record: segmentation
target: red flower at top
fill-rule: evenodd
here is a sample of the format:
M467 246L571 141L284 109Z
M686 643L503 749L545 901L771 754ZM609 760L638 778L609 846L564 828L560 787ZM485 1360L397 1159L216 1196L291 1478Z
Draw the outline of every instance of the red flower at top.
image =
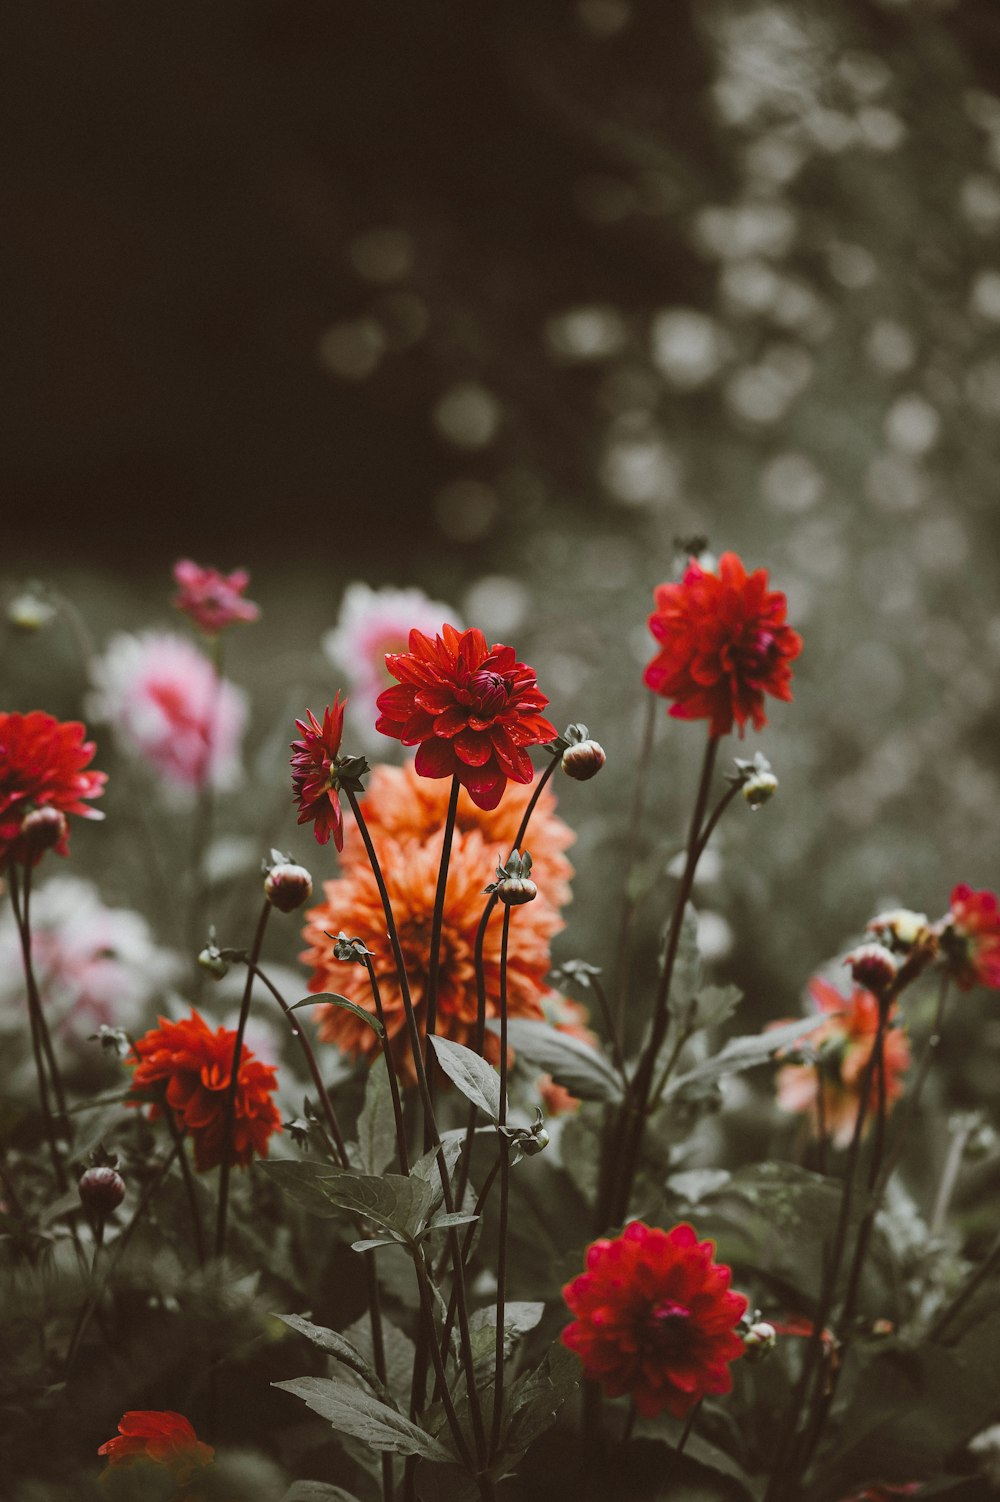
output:
M293 794L299 805L298 825L313 821L316 841L325 845L333 834L335 846L339 852L343 849L344 834L337 773L337 762L343 731L344 711L347 701L341 703L338 691L332 706L326 707L322 724L316 719L311 710L306 709L307 721L296 720L296 726L302 733L302 738L291 743Z
M138 1411L125 1412L118 1425L119 1434L101 1446L97 1453L106 1457L109 1468L127 1465L135 1461L147 1460L170 1468L178 1485L190 1480L194 1470L212 1463L214 1455L213 1447L199 1440L189 1420L181 1414L171 1411Z
M498 644L489 647L482 632L475 628L460 633L447 623L433 640L416 629L410 632L408 653L386 654L386 668L399 682L379 695L376 729L408 746L418 746L414 767L419 775L435 779L456 775L477 807L488 811L498 806L508 780L530 783L534 769L524 748L555 739L556 729L539 713L549 701L537 688L535 670L516 660L513 648Z
M644 673L646 685L658 694L675 701L669 712L678 719L710 719L710 735L717 737L731 732L735 720L742 734L748 718L758 731L767 723L763 707L765 693L786 701L791 699L789 662L801 653L802 639L786 624L786 595L768 589L765 569L748 575L738 555L724 553L714 574L692 559L680 584L661 584L654 593L656 607L648 621L651 632L663 645Z
M240 569L225 575L212 568L204 568L189 560L180 560L174 566L173 577L179 588L172 601L173 605L185 614L208 635L216 635L235 623L256 621L260 614L260 606L242 597L251 577L246 570Z
M25 714L0 712L0 870L11 860L35 865L46 848L54 848L59 855L68 855L68 827L54 815L74 814L94 819L103 819L103 814L83 801L101 796L108 775L98 771L83 771L94 755L94 742L85 741L86 727L78 722L60 722L42 710ZM42 816L42 827L32 830L39 820L24 824L39 809L53 809L53 816Z
M615 1240L601 1239L591 1245L586 1252L587 1270L563 1288L563 1297L576 1319L562 1333L562 1342L580 1357L586 1378L600 1381L608 1397L629 1396L642 1417L653 1417L666 1410L681 1419L706 1395L729 1392L733 1384L728 1364L742 1355L745 1347L733 1328L747 1309L746 1297L729 1291L731 1269L713 1262L714 1246L710 1241L699 1242L692 1227L684 1223L667 1232L634 1220Z
M219 1165L223 1159L226 1105L236 1031L219 1026L214 1033L194 1009L190 1017L176 1023L160 1016L158 1026L136 1041L127 1062L135 1067L132 1089L155 1097L150 1114L153 1119L171 1109L178 1128L188 1130L194 1142L195 1166L201 1173ZM271 1097L278 1084L275 1070L256 1059L244 1042L239 1064L232 1137L232 1165L247 1166L255 1155L266 1158L270 1134L281 1129L281 1117Z
M942 937L942 947L952 960L955 978L961 989L968 990L977 984L990 988L1000 988L1000 904L996 894L988 890L975 892L967 884L959 884L953 890L950 900L950 922Z

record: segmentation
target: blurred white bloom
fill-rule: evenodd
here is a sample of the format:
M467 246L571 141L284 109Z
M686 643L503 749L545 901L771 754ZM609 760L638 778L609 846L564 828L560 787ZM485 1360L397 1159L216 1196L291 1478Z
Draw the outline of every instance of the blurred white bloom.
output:
M546 323L544 333L545 341L551 355L558 360L567 363L582 363L605 359L619 352L627 340L627 326L623 317L616 309L607 306L596 305L570 309L550 317Z
M980 272L973 281L970 296L970 304L972 311L980 317L992 323L1000 322L1000 271L991 269Z
M883 426L886 439L893 448L909 455L920 456L928 452L936 443L940 433L941 423L940 416L936 409L920 394L911 392L901 395L892 403L885 416Z
M866 337L864 349L866 356L873 366L882 373L889 375L899 375L911 368L917 357L916 342L907 328L902 324L888 318L879 318L872 325Z
M369 744L381 744L384 739L373 730L377 716L376 700L379 694L395 683L385 667L385 654L406 651L410 631L415 628L430 636L438 634L445 622L461 629L462 622L455 608L429 598L419 589L373 589L363 582L354 582L346 588L336 626L322 637L322 649L346 689L352 722Z
M712 911L701 911L697 918L697 943L702 956L708 962L718 961L726 958L733 948L734 938L732 928L724 916Z
M495 395L480 383L469 381L455 384L438 400L433 411L433 421L441 435L458 447L471 450L487 447L493 440L499 429L503 411Z
M815 14L787 5L769 4L711 12L707 25L717 34L721 75L712 93L717 109L727 123L747 126L759 118L782 114L791 119L803 113L817 96L829 67L832 38L829 27Z
M760 477L760 491L765 503L775 510L792 516L808 511L821 500L825 487L824 478L811 459L805 454L789 452L777 455L765 465Z
M676 498L680 487L681 473L680 463L675 452L657 432L651 430L613 437L607 445L600 467L601 479L614 500L629 506L652 506L668 504Z
M675 388L684 391L694 390L706 384L716 375L726 356L726 340L717 322L704 313L688 308L665 309L654 317L650 331L652 359L655 365Z
M370 316L356 319L341 321L327 329L320 339L318 349L319 360L333 375L345 380L363 380L372 375L379 365L386 348L386 335L380 324Z
M531 597L527 588L515 578L502 575L488 575L478 580L466 591L463 602L467 617L478 624L490 640L505 640L519 629L527 618L531 604Z
M87 715L110 725L121 749L145 762L174 793L198 790L208 781L218 790L229 790L241 782L240 746L248 715L247 696L229 680L218 677L211 661L186 637L155 630L136 634L120 633L112 636L102 656L91 666L95 691L87 697Z
M33 964L51 1030L75 1048L84 1046L101 1024L133 1030L146 1026L148 1009L155 996L178 978L181 968L178 956L157 946L146 918L135 911L105 907L95 885L72 875L52 877L33 894L31 907ZM24 991L18 933L10 908L0 918L0 1016L23 1027L22 1007Z

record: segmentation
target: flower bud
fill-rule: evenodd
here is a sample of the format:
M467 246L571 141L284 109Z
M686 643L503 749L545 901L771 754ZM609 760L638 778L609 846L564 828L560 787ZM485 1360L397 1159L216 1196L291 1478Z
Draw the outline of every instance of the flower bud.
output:
M95 1166L87 1169L79 1180L78 1190L82 1206L95 1218L102 1220L111 1214L123 1201L126 1190L124 1178L111 1166Z
M43 629L50 624L57 614L56 607L45 597L44 590L36 586L28 586L10 600L6 608L6 616L9 624L16 630L26 633L30 633Z
M68 824L65 814L59 809L49 805L34 809L25 816L21 825L21 834L31 856L38 855L59 845L65 838L68 832Z
M223 978L228 974L231 967L229 960L225 959L215 944L211 943L201 950L197 958L198 965L218 980Z
M845 958L844 963L851 967L852 977L857 984L877 994L884 992L895 980L898 970L898 963L891 951L882 944L868 943L860 946Z
M287 913L295 910L311 898L313 889L312 879L308 870L297 864L284 863L272 867L265 878L264 887L265 895L269 903L280 911Z
M606 754L598 742L592 739L586 739L567 747L561 758L561 767L564 773L575 780L582 781L588 780L597 774L605 764Z
M522 877L506 876L497 881L495 889L499 900L508 906L519 905L532 901L537 895L537 886L530 878Z
M742 794L750 809L756 810L771 799L779 785L777 777L771 771L759 771L747 779L742 785Z
M910 950L920 939L928 928L928 919L926 914L904 909L886 911L872 919L866 926L866 930L876 935L880 941L887 945L902 951Z
M758 1360L775 1348L777 1341L777 1332L773 1325L764 1321L757 1321L749 1326L742 1335L743 1342L748 1358Z

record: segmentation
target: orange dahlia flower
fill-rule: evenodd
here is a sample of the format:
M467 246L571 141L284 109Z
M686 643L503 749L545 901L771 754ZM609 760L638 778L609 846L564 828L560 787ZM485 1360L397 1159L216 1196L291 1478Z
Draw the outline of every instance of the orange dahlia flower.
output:
M177 1127L190 1133L194 1146L196 1168L202 1173L222 1164L224 1145L226 1104L236 1031L220 1026L213 1032L195 1010L190 1017L176 1023L160 1016L159 1025L137 1040L126 1062L134 1066L133 1089L155 1097L149 1114L153 1119L171 1109ZM281 1129L281 1117L271 1097L278 1084L275 1069L257 1060L244 1042L239 1065L232 1134L231 1165L248 1166L254 1156L267 1157L270 1134Z
M377 851L386 838L400 844L411 840L433 847L439 857L450 791L448 783L420 778L412 762L401 768L378 764L370 773L364 816ZM538 798L523 844L532 855L532 878L539 888L539 898L558 908L570 900L569 882L574 870L563 852L575 839L575 833L555 814L556 798L547 786ZM482 885L492 876L497 854L502 861L514 847L522 817L532 793L532 785L511 784L502 802L494 810L481 809L462 788L457 806L456 831L460 834L479 832L490 855L490 866ZM357 826L352 823L345 829L342 864L368 862Z
M362 939L372 953L394 1057L401 1077L412 1083L414 1076L405 1029L405 1013L377 885L369 865L351 861L341 879L325 883L325 901L308 912L304 936L310 947L301 956L313 968L309 990L339 992L373 1015L375 1010L366 968L338 962L334 957L335 934L340 930ZM467 1046L473 1045L477 1008L474 954L476 933L487 901L483 889L496 863L496 845L478 830L456 831L451 853L443 920L437 1010L437 1033ZM428 951L440 855L434 844L382 839L377 846L403 953L405 968L418 1025L423 1026L428 976ZM563 925L554 907L539 900L520 909L512 925L508 951L507 995L509 1016L540 1019L552 937ZM351 1054L377 1054L379 1045L374 1031L344 1008L326 1007L319 1017L320 1036ZM484 960L487 1017L498 1016L502 912L495 907L485 933ZM499 1054L498 1039L487 1033L486 1056L495 1061Z
M779 1070L776 1083L779 1105L788 1112L809 1112L816 1133L820 1120L819 1075L822 1079L822 1115L829 1138L839 1147L847 1146L852 1136L861 1098L862 1080L873 1049L879 1021L879 1005L873 993L856 986L847 999L830 983L815 976L809 984L809 993L818 1010L829 1017L807 1040L817 1053L819 1066L786 1064ZM903 1077L911 1062L909 1043L901 1028L890 1025L897 1010L893 1008L884 1041L886 1099L889 1110L903 1092ZM873 1073L867 1106L866 1128L872 1124L877 1104L877 1078Z
M124 1414L118 1425L119 1434L98 1448L98 1455L107 1457L108 1469L138 1462L147 1461L169 1468L179 1486L190 1481L195 1469L210 1465L214 1457L213 1447L199 1440L189 1420L178 1412L133 1410Z

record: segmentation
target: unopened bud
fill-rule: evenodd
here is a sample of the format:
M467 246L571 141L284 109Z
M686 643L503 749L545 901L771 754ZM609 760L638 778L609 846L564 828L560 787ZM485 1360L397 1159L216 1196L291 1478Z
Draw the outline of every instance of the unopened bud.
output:
M777 777L770 771L762 771L754 774L745 781L742 786L742 794L747 804L752 810L756 810L771 799L777 790L779 785Z
M57 847L66 837L68 830L68 822L62 811L49 804L33 810L24 817L21 826L21 834L31 855L39 855L45 851Z
M300 865L286 863L272 867L265 878L264 887L265 895L269 903L283 913L294 911L311 898L313 889L312 879L308 870Z
M550 1133L542 1127L526 1135L521 1139L519 1144L522 1152L528 1157L537 1155L547 1147L550 1141Z
M585 781L596 775L603 767L606 761L606 753L598 742L590 738L568 746L561 757L561 766L564 773L574 780Z
M98 1166L87 1169L79 1180L78 1190L82 1206L95 1218L102 1220L111 1214L123 1201L126 1190L125 1181L115 1169L109 1166Z
M898 963L891 951L882 944L870 943L860 946L845 958L844 963L850 966L854 981L859 985L878 994L884 992L894 981L898 972Z
M928 928L928 919L926 914L904 909L886 911L872 919L866 926L867 931L875 933L881 942L904 951L911 949L920 939Z
M211 943L201 950L197 958L198 965L216 979L222 979L228 974L231 967L229 960L224 957L215 945Z
M750 1359L759 1360L775 1348L777 1341L777 1333L773 1325L764 1321L755 1321L742 1335L743 1342L747 1355Z
M526 851L522 854L516 849L511 852L505 864L498 862L495 881L487 886L486 891L493 893L507 906L518 905L532 901L537 895L537 886L530 878L532 859L530 853Z

